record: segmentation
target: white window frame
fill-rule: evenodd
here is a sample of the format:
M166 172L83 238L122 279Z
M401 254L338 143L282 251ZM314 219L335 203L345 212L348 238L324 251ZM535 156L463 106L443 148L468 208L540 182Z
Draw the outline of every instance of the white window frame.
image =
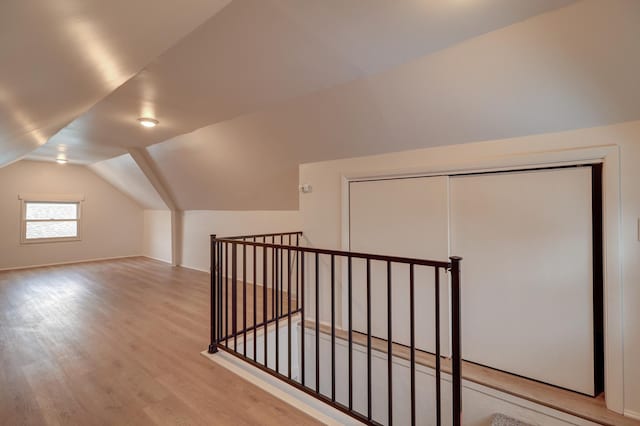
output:
M71 195L67 194L63 195L37 194L20 194L18 197L21 202L21 213L20 240L21 244L31 244L82 241L82 205L85 197L81 195ZM26 215L28 203L48 203L77 204L77 219L59 219L37 220L27 220ZM70 237L41 238L31 239L26 239L27 222L54 222L58 221L65 221L63 222L73 221L77 222L77 235Z

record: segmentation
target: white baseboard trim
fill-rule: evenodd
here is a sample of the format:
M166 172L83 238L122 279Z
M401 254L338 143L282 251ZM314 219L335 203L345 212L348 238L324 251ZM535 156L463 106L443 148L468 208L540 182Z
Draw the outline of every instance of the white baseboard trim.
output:
M635 420L640 420L640 412L635 411L631 410L624 410L624 416L631 418Z
M142 255L142 257L146 257L145 258L161 262L167 264L171 264L171 261L168 261L168 260L155 257L154 257L147 255Z
M6 271L19 270L40 268L44 267L59 266L77 264L94 262L112 260L126 259L129 258L146 257L140 254L135 255L120 256L110 257L98 258L79 260L67 261L63 262L59 262L44 264L31 265L0 268L0 271Z
M351 417L333 408L311 396L273 377L261 370L223 351L213 354L203 351L202 355L246 380L265 391L308 415L329 426L350 425L361 425L362 423Z
M206 269L201 268L193 266L183 264L179 264L180 267L192 270L203 272L209 274L210 272L208 268Z

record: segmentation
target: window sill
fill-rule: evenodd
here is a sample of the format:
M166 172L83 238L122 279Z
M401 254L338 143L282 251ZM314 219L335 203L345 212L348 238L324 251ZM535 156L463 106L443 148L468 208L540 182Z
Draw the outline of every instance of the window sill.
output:
M28 239L21 239L21 245L45 244L50 243L74 242L78 242L82 240L80 237L64 237L60 238L50 238Z

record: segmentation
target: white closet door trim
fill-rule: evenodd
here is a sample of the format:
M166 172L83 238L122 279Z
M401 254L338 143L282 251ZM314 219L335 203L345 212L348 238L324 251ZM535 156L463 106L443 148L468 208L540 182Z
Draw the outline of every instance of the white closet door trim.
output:
M395 177L426 176L442 174L454 174L484 171L495 171L522 168L534 168L599 162L603 162L603 237L605 320L605 383L607 408L620 414L624 412L623 338L622 297L622 260L620 246L620 228L621 216L620 193L620 154L618 145L604 145L586 148L582 147L558 150L538 151L518 151L505 155L491 155L481 158L469 158L464 155L453 156L446 161L405 168L390 168L373 170L364 168L343 171L341 178L341 193L342 205L341 210L342 250L349 250L349 182L353 180L363 180ZM343 300L346 300L346 286L342 286ZM346 318L346 305L343 304L343 318Z

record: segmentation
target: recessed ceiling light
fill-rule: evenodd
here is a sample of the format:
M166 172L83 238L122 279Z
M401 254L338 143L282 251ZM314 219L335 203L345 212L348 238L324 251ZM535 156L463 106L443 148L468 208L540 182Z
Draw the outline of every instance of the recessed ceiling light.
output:
M144 118L139 118L138 121L142 126L149 128L155 127L159 122L158 120L152 118L142 117Z

